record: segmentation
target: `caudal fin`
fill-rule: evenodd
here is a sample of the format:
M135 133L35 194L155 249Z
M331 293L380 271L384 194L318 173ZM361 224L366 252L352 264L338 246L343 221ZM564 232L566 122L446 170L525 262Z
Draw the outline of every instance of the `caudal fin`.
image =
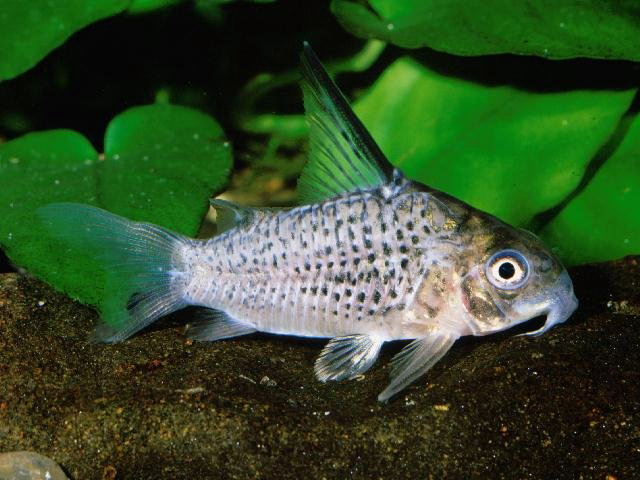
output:
M194 241L151 224L131 221L98 208L86 205L69 203L49 204L39 209L38 214L48 229L57 237L75 250L94 256L105 273L105 298L100 307L103 323L96 328L95 337L98 341L113 343L124 340L161 317L186 306L184 299L187 275L183 252Z

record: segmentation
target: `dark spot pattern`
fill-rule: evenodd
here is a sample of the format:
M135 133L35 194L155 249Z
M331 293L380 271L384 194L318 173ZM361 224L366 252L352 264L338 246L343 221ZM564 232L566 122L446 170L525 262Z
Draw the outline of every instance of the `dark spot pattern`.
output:
M410 305L428 266L433 260L428 251L419 250L421 246L434 244L432 235L445 235L442 214L438 217L428 193L416 192L383 198L378 194L365 192L339 197L322 204L279 211L257 211L242 228L229 230L211 240L197 244L202 254L194 253L192 262L201 266L198 271L204 271L202 282L196 282L190 295L201 303L225 310L233 317L251 319L260 330L297 333L328 336L350 333L340 331L342 319L349 318L347 311L356 309L358 321L375 321L370 317L387 318L388 313ZM440 232L430 223L434 218L440 220L438 228Z

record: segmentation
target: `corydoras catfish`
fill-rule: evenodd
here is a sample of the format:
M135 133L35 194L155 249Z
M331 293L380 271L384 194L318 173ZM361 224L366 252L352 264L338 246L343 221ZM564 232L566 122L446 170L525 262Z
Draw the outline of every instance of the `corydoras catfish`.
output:
M390 164L306 43L302 57L304 103L310 127L310 159L298 183L303 206L286 209L255 209L216 199L210 201L220 217L234 220L231 228L208 240L191 239L147 223L133 222L89 205L53 204L39 210L44 222L62 240L99 258L107 272L109 298L101 309L103 322L95 334L104 342L121 342L161 317L187 306L200 306L205 313L187 329L187 335L200 341L215 341L259 331L287 335L331 338L314 365L319 381L353 379L372 367L385 341L413 340L392 359L389 384L377 399L386 401L438 363L460 336L492 334L545 314L545 325L528 335L537 335L566 320L578 306L571 281L563 265L535 235L513 227L446 194L410 180Z

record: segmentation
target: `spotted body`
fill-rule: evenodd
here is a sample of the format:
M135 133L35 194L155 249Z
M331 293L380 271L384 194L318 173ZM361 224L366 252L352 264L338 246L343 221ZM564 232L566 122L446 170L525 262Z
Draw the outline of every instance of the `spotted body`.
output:
M442 297L447 286L443 282L454 263L456 253L462 246L457 231L460 223L443 203L429 193L413 190L409 182L401 181L397 187L347 195L319 204L278 212L269 211L255 215L245 226L231 230L186 253L198 273L190 279L186 291L191 302L223 310L233 317L249 322L261 331L306 336L328 337L358 333L374 334L385 340L417 338L426 325L410 318L431 319L434 324L442 310ZM416 296L423 288L429 291L422 293L423 302L416 302Z
M204 313L188 328L188 335L196 340L211 341L262 331L277 334L331 338L315 364L316 375L321 381L349 379L361 375L373 365L384 341L413 339L392 361L390 385L377 397L384 402L433 367L461 335L484 335L503 330L539 315L548 315L544 326L531 334L536 335L567 319L577 306L571 282L563 266L533 234L512 227L441 192L411 181L391 166L307 45L303 53L303 91L311 132L311 158L298 183L303 205L292 209L253 209L215 199L211 203L227 230L208 240L189 239L150 224L130 221L91 206L55 203L40 210L40 215L55 234L71 246L86 250L102 262L107 276L107 289L114 292L100 308L104 322L95 333L104 342L121 342L166 314L188 306L198 306Z

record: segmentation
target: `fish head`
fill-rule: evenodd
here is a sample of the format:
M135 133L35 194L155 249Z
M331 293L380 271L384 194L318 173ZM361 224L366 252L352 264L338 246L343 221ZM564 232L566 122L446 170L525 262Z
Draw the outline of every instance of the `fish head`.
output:
M539 316L546 315L546 321L540 329L524 334L534 336L541 335L554 326L567 320L578 306L570 277L560 261L537 236L525 230L515 229L504 224L498 223L483 233L472 236L479 247L472 247L461 283L462 304L469 316L467 321L474 335L484 335L504 330Z

